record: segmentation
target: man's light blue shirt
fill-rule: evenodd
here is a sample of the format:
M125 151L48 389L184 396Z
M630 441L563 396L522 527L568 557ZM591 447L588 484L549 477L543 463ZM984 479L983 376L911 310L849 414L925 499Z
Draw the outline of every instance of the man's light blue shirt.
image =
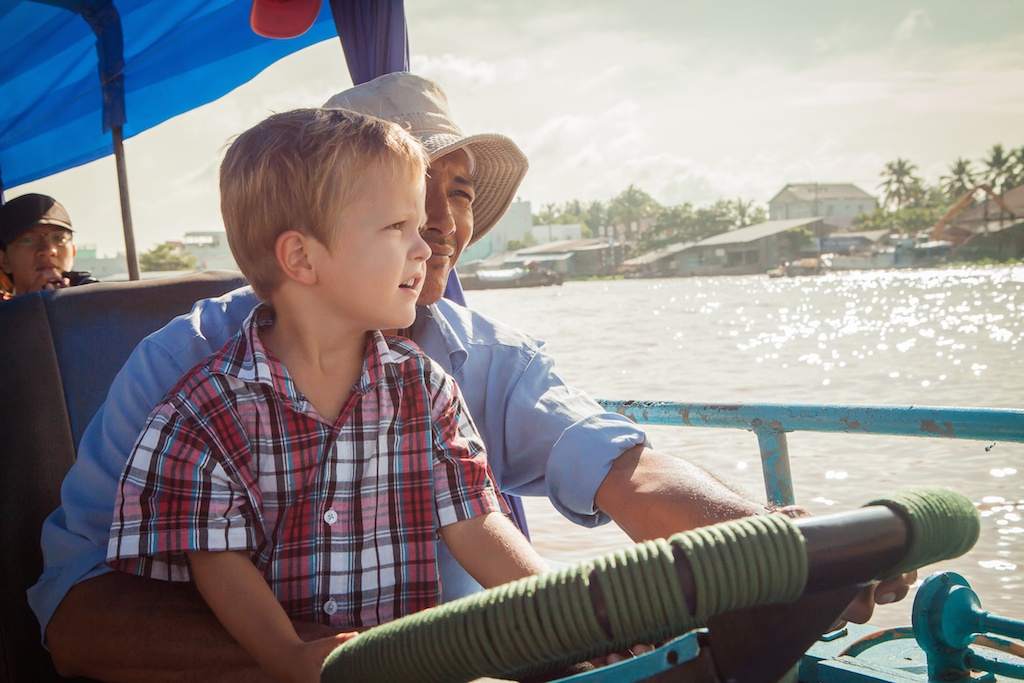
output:
M542 342L444 299L436 304L419 308L409 337L457 380L486 446L489 459L499 490L516 495L547 496L561 513L580 525L593 526L607 522L609 518L594 507L595 494L615 458L635 445L647 443L645 433L625 417L603 411L592 398L562 382ZM61 488L62 505L44 522L42 537L44 572L37 584L28 590L29 601L43 629L68 591L79 581L110 571L104 561L117 485L123 467L150 412L186 371L222 347L241 325L258 300L246 286L221 297L197 302L190 311L141 341L115 379L105 401L83 435L76 459ZM444 601L466 595L480 589L440 542L437 554Z

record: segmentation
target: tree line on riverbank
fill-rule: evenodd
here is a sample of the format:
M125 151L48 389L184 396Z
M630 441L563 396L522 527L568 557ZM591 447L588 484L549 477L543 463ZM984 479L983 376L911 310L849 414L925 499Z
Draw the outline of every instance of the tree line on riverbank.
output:
M767 209L752 200L740 198L733 200L721 199L706 207L696 207L690 202L672 206L662 205L641 189L632 184L607 202L571 200L561 204L546 204L532 216L534 225L579 223L584 227L584 236L598 236L606 226L623 226L627 234L636 239L639 252L671 243L693 241L767 220ZM954 160L936 184L928 184L919 176L917 166L908 159L899 158L886 164L880 175L881 181L876 189L881 193L881 206L873 212L858 216L849 230L893 229L913 233L933 227L962 197L983 182L999 194L1024 183L1024 146L1014 149L996 143L981 160L974 161L961 157ZM637 234L634 227L642 221L650 226Z
M896 227L906 232L916 232L933 226L961 199L981 184L987 184L994 192L1001 194L1024 183L1024 145L1017 149L1007 149L1001 144L995 144L984 157L976 162L962 157L955 159L936 184L930 185L924 182L918 174L917 166L907 159L899 158L886 164L880 175L882 182L877 186L882 194L882 206L874 212L858 216L852 229L857 230ZM977 200L986 201L988 196L979 196Z

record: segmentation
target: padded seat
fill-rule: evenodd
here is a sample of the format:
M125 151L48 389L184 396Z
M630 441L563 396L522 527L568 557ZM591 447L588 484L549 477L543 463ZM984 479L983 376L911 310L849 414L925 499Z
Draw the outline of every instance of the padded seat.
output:
M0 304L0 566L0 683L35 683L64 680L57 675L39 637L39 626L28 605L25 593L43 571L39 541L42 522L60 503L60 485L72 462L81 435L105 397L111 381L139 341L177 315L187 312L195 301L225 293L245 283L238 272L210 271L202 273L159 280L98 284L20 296Z

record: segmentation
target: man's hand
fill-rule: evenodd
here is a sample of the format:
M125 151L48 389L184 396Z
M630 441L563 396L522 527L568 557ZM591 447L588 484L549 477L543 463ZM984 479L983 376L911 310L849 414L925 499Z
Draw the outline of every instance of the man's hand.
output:
M912 571L882 582L874 582L863 588L855 599L844 611L839 621L833 626L833 630L843 627L847 622L851 622L863 624L868 622L872 616L875 605L884 605L899 601L906 597L910 589L917 579L917 571ZM791 518L798 518L812 516L805 509L797 505L770 509L773 514L782 514Z
M915 570L884 581L873 583L861 590L857 597L846 609L842 615L842 622L867 623L872 616L875 605L884 605L899 601L906 597L910 589L916 581L918 575ZM844 623L840 623L835 627L840 629Z
M668 536L679 531L762 512L765 508L734 492L702 469L683 459L667 455L641 445L628 450L616 460L598 491L596 502L598 507L610 515L623 530L635 541ZM903 599L917 578L916 571L890 580L865 587L843 614L843 620L864 624L872 616L875 605L887 604ZM794 505L768 509L773 513L795 518L810 516L801 506Z
M46 268L39 271L36 277L30 285L26 293L38 291L58 289L69 287L70 283L69 279L64 277L62 273L55 268Z

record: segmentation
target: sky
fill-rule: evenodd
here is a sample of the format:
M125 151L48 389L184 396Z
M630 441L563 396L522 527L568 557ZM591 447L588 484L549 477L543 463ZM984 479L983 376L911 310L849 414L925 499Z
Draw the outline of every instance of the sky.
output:
M574 199L607 201L633 183L664 205L742 198L763 206L789 182L852 182L875 196L884 164L897 158L909 159L927 182L936 182L958 156L978 162L997 143L1020 149L1024 140L1024 0L863 0L841 3L812 0L632 0L462 0L405 0L413 71L437 80L447 92L456 119L467 133L496 132L511 136L529 157L531 168L518 193L537 210ZM141 252L191 231L220 230L216 173L226 141L273 112L318 105L352 84L339 43L332 39L284 59L227 96L125 142L137 251ZM114 161L110 157L49 178L8 189L7 199L29 191L51 194L68 207L80 246L94 244L102 256L124 250Z

